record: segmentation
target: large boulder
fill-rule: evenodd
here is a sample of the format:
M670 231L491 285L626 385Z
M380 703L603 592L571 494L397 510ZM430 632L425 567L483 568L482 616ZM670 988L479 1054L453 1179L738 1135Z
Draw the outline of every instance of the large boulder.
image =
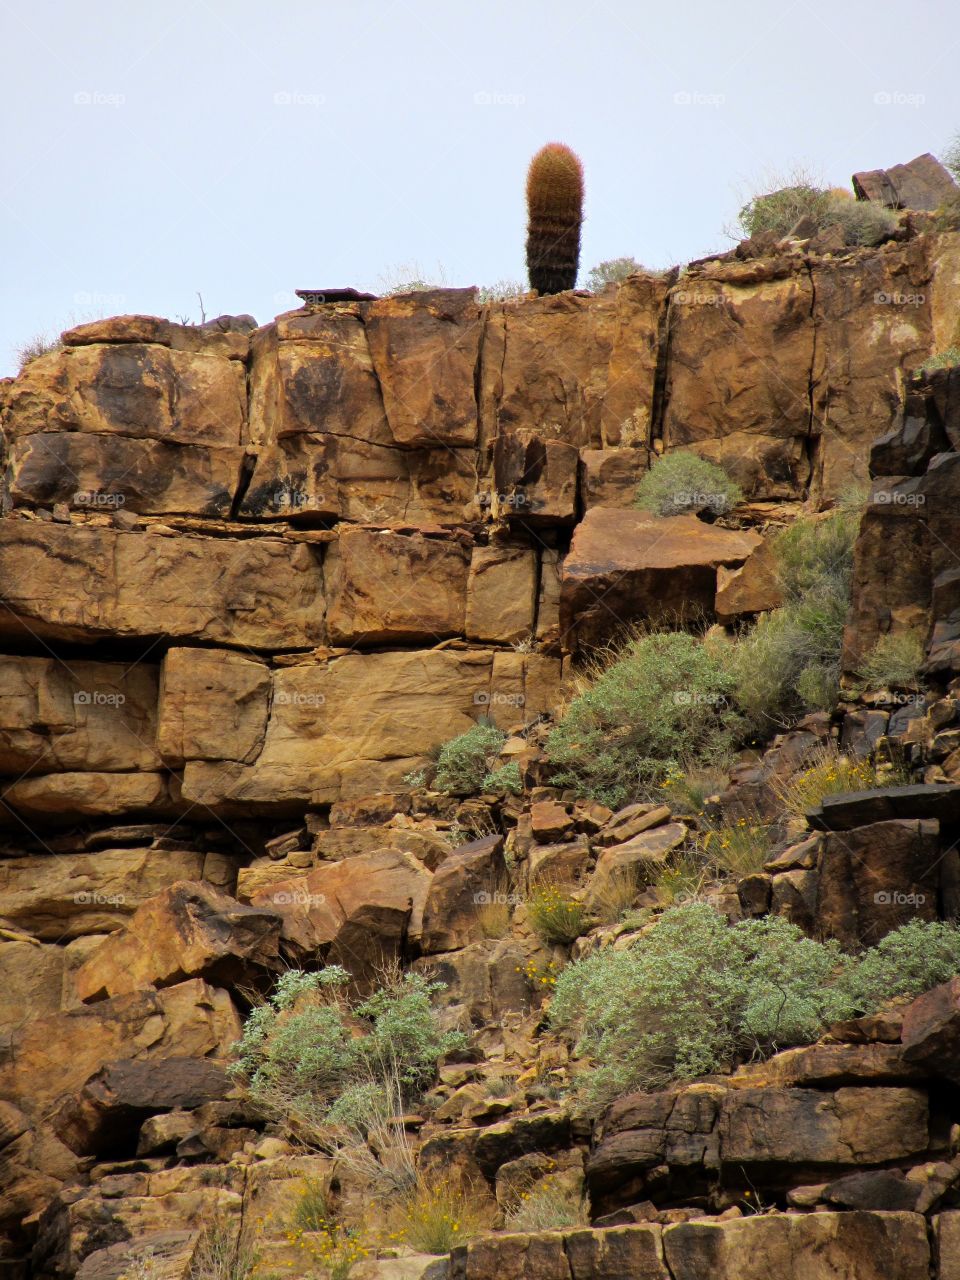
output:
M934 211L948 199L958 194L957 185L946 168L931 153L925 153L908 162L896 165L887 170L881 169L854 173L852 182L859 199L876 201L890 208Z
M240 903L207 883L179 881L141 905L123 929L109 937L80 968L74 981L81 1000L91 1001L151 987L164 987L198 975L222 986L237 983L259 971L279 968L280 917L276 913Z
M371 979L388 962L400 957L410 942L420 940L424 911L432 879L431 873L410 853L387 851L357 856L342 862L320 865L303 876L273 884L253 897L253 905L281 917L281 939L294 956L302 959L323 951L329 963L340 963L358 978Z
M243 363L220 354L182 351L149 340L69 345L31 361L12 385L5 403L4 430L11 441L39 432L64 431L158 439L180 444L216 446L242 444L246 426L246 381Z
M789 1176L795 1180L800 1170L821 1167L871 1165L918 1155L926 1150L929 1143L927 1094L917 1089L889 1087L845 1087L826 1093L816 1089L767 1087L729 1090L724 1099L719 1120L720 1153L723 1164L737 1167L759 1165L770 1171L792 1165Z
M821 846L816 914L816 928L822 938L836 938L845 949L854 950L873 945L892 930L914 919L931 921L937 919L944 869L952 870L950 859L944 860L937 821L900 819L825 834Z
M503 836L495 834L475 841L457 850L442 862L432 878L424 906L421 942L422 950L427 953L450 951L481 940L483 935L481 913L484 904L493 902L497 894L505 894L508 881L507 868L503 856Z
M90 934L105 934L121 927L146 900L161 892L176 880L202 880L208 855L192 850L168 849L159 854L147 848L121 848L85 853L0 859L0 919L42 940L62 941ZM209 873L219 880L221 868L212 860Z
M761 541L758 534L712 526L691 515L659 517L639 511L595 507L589 510L575 530L571 548L563 563L561 593L561 628L569 647L600 645L617 635L625 625L638 620L676 620L713 613L719 567L743 564Z

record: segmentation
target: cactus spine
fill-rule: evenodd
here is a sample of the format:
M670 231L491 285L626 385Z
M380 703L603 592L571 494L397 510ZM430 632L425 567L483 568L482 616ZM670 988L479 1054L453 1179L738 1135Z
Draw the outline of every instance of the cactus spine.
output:
M526 189L528 210L528 222L526 252L529 284L542 295L558 293L575 287L579 263L581 226L583 218L583 167L577 155L568 147L559 143L549 143L533 156L528 172Z

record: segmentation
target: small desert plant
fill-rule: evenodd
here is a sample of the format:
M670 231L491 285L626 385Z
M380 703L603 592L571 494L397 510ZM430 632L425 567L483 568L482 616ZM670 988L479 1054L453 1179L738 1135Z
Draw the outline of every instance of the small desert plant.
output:
M676 854L662 869L657 876L653 886L660 903L665 906L675 906L700 899L711 880L711 866L696 849L685 849ZM645 918L637 923L647 923ZM625 924L631 917L625 917Z
M309 1232L319 1231L330 1225L335 1219L331 1206L329 1185L321 1179L314 1177L305 1177L293 1210L292 1223L294 1230Z
M761 871L771 855L770 826L753 813L749 818L743 818L728 822L704 822L697 842L705 858L723 872L736 878L741 878Z
M389 1240L406 1244L417 1252L441 1256L474 1238L490 1225L491 1215L478 1189L467 1182L448 1177L432 1178L420 1173L411 1190L387 1211L387 1220L390 1227Z
M935 354L930 357L919 366L919 373L930 373L941 369L950 368L960 364L960 345L954 345L941 352Z
M485 775L481 784L481 790L486 793L498 793L519 794L523 791L522 780L519 765L516 761L511 761L490 772Z
M418 262L400 264L387 269L377 278L381 296L393 296L414 292L422 292L446 287L446 276L444 268L438 264L435 280L430 279Z
M898 226L897 216L889 209L877 202L868 200L837 199L831 192L823 224L825 228L836 226L842 231L845 245L870 247L880 244L894 233Z
M902 689L915 689L919 687L919 672L925 656L923 638L915 631L888 634L880 638L867 655L858 669L858 674L867 689L871 691L893 688Z
M528 959L522 967L517 967L515 971L524 975L531 986L538 994L549 994L556 985L558 977L562 967L554 960L544 962L541 957L534 956Z
M21 372L31 363L42 356L62 349L63 343L58 339L51 339L46 335L38 334L28 341L20 345L17 349L18 366Z
M739 487L721 467L693 453L682 451L674 451L659 458L641 480L637 490L637 506L662 516L706 512L715 516L728 513L741 499L742 493Z
M528 918L531 926L541 939L547 943L566 945L572 943L586 931L589 914L586 905L568 890L556 884L540 883L533 887L527 900Z
M775 784L775 792L789 815L801 816L819 806L826 796L866 790L882 785L876 767L869 760L853 758L841 752L833 742L818 747L810 756L804 768L782 783Z
M807 710L831 710L838 693L843 635L849 603L854 547L859 526L859 497L855 495L824 516L798 520L771 540L784 606L764 615L728 652L729 669L734 680L736 703L753 732L764 737L773 726L786 727Z
M257 1267L258 1255L256 1245L240 1231L240 1224L231 1225L224 1216L216 1216L201 1232L192 1258L188 1275L189 1280L248 1280Z
M600 888L591 890L590 899L591 914L602 924L614 924L619 922L630 912L641 889L641 877L635 868L624 868L620 874L609 877Z
M813 183L803 171L798 170L794 175L792 183L767 193L755 196L739 211L739 223L746 236L751 237L770 230L781 237L785 236L802 217L810 216L819 221L826 209L828 192Z
M892 212L876 202L855 200L846 192L821 188L802 178L798 183L753 198L740 212L740 225L749 237L768 230L781 237L785 237L802 217L810 217L817 231L836 226L842 231L844 244L852 246L872 246L880 243L894 232L898 224L896 216Z
M586 287L593 292L599 292L608 284L614 282L618 283L633 274L645 272L645 268L632 257L622 257L610 260L606 260L591 268L587 276Z
M493 1075L484 1079L483 1085L489 1097L496 1098L504 1098L512 1096L516 1089L516 1078L511 1076Z
M943 157L943 163L950 172L956 181L960 184L960 132L954 136Z
M681 769L675 767L668 770L661 786L664 801L669 804L675 813L694 815L701 813L709 797L723 791L727 784L728 772L718 767Z
M495 760L507 737L506 733L488 721L480 721L464 733L442 745L438 753L434 784L438 790L451 794L464 796L475 794L481 790Z
M560 1176L548 1175L517 1195L516 1202L506 1211L504 1225L507 1230L513 1232L536 1232L590 1226L589 1201Z
M870 1012L899 997L914 997L960 974L960 930L953 924L915 920L891 932L862 955L844 976L842 984L857 1012Z
M597 661L582 678L580 689L547 739L546 752L555 770L554 782L616 808L629 801L649 798L659 787L671 766L702 766L728 757L740 722L731 704L735 681L723 652L688 633L663 631L638 635L620 650Z
M483 286L478 289L477 298L478 302L482 304L516 300L525 296L527 292L526 287L521 282L510 280L500 280L489 286Z
M509 882L498 882L494 889L478 895L477 918L483 936L490 939L501 939L509 933L514 909L517 899L511 891Z
M359 1230L331 1221L312 1231L295 1230L288 1234L288 1242L297 1245L320 1270L324 1280L348 1280L357 1265L371 1256L372 1248L364 1242Z
M583 169L580 160L568 146L550 142L533 157L528 171L526 188L528 219L526 250L527 270L531 288L543 296L575 288L579 265L581 227L583 218Z

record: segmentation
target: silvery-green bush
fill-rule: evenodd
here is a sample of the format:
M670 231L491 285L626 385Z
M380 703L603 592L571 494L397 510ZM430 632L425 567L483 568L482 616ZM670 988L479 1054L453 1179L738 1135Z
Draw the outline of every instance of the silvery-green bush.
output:
M896 930L858 958L844 955L836 942L816 943L779 915L731 924L710 905L698 901L673 908L626 950L604 949L562 970L550 1009L551 1026L570 1037L585 1063L575 1079L575 1094L585 1110L596 1111L626 1092L652 1090L726 1069L739 1056L760 1055L815 1040L831 1021L876 1010L893 997L917 995L960 972L960 931L952 925L915 922Z

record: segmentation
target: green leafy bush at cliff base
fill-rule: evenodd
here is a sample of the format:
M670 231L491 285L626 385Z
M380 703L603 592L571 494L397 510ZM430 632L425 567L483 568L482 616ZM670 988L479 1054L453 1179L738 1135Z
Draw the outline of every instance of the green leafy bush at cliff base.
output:
M614 807L656 788L676 764L702 764L726 757L736 737L740 721L731 704L736 682L729 671L722 646L712 646L685 632L652 632L631 640L612 664L596 667L547 738L546 753L554 768L554 782Z
M565 968L558 978L549 1016L553 1027L572 1036L577 1054L589 1060L574 1082L580 1103L588 1110L597 1110L628 1091L661 1089L673 1081L691 1079L727 1068L738 1055L762 1053L815 1040L831 1021L873 1011L895 996L914 996L960 972L960 931L951 925L914 922L894 932L860 958L844 956L835 942L817 943L778 915L729 925L723 916L706 903L691 903L668 910L648 933L627 950L604 949Z
M636 505L664 517L689 513L708 512L714 515L723 515L732 510L742 498L742 491L720 466L693 453L680 450L669 453L657 459L638 485Z
M334 1125L361 1131L371 1117L413 1097L433 1079L438 1062L448 1052L466 1043L462 1033L442 1031L431 998L442 986L410 973L387 983L365 999L352 1003L344 993L351 976L339 966L330 966L314 974L292 969L281 976L272 995L249 1014L235 1052L234 1074L245 1083L251 1097L265 1112L310 1135Z
M434 779L434 787L449 794L466 796L479 792L488 778L497 787L504 782L506 790L512 781L512 773L504 778L497 776L500 771L491 772L491 767L507 738L506 733L489 722L481 721L461 735L444 743L439 749Z
M801 218L811 218L817 232L837 227L842 234L844 244L850 246L874 246L889 238L898 226L898 218L888 209L874 201L858 201L848 192L821 188L803 180L794 184L753 198L740 211L739 222L746 235L751 237L762 232L771 231L781 238L786 236Z
M752 733L765 738L771 731L787 726L808 710L832 710L838 694L844 628L850 599L854 546L860 522L859 494L822 516L798 520L775 537L772 543L784 605L763 617L728 650L736 690L735 700Z

